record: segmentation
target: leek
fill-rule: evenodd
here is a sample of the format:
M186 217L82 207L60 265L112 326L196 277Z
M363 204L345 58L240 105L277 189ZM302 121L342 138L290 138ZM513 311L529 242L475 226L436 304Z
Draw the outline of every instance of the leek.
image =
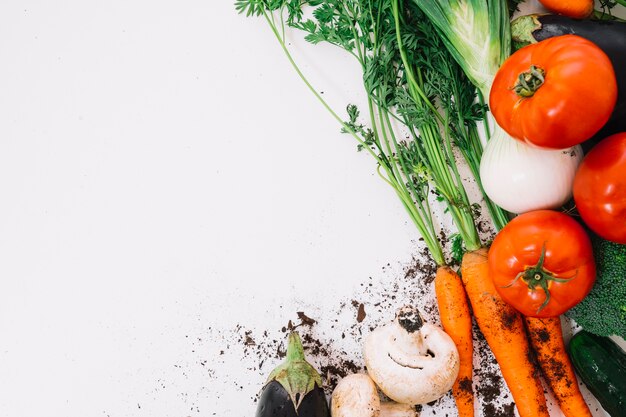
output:
M500 66L509 55L511 50L511 41L508 4L506 0L410 0L419 7L430 20L436 28L448 50L484 97L488 97L489 90L496 73Z

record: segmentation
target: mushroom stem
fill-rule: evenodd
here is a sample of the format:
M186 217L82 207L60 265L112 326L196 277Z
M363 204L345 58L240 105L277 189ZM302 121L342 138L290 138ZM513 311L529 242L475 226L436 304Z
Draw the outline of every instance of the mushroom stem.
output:
M406 404L402 404L393 402L382 402L380 409L379 417L417 417L418 413L414 407Z
M416 332L420 330L424 323L424 322L418 309L408 305L402 307L397 313L397 321L400 326L408 333L412 333Z

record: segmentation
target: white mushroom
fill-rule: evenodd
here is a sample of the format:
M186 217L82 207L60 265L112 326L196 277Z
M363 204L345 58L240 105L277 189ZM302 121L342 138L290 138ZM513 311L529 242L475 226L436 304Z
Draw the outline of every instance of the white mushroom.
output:
M405 306L399 310L394 321L371 332L365 339L364 356L369 375L383 392L390 398L396 402L413 405L431 402L441 397L451 389L459 371L459 356L454 342L441 328L428 323L424 323L418 310L410 306Z
M387 402L381 403L376 386L369 376L365 374L353 374L345 377L338 384L332 394L331 401L331 417L417 417L417 411L410 405Z

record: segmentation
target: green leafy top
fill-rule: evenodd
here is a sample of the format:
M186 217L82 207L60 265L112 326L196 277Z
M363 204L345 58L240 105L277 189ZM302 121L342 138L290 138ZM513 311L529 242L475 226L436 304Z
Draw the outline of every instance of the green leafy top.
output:
M436 262L441 265L445 264L429 200L433 193L445 204L467 249L476 249L481 245L474 222L474 214L457 167L456 147L467 162L476 179L482 149L475 122L484 118L486 106L476 103L476 89L448 51L430 22L412 1L388 0L332 0L314 1L238 0L235 5L241 13L264 16L296 71L318 99L342 126L342 131L351 135L357 140L359 150L368 152L377 162L379 174L395 191L426 243ZM352 104L347 106L347 121L339 117L309 83L289 53L285 36L285 25L304 32L306 40L313 44L324 42L340 47L354 57L361 65L368 110L364 121L358 108ZM490 212L504 216L498 208L487 200Z
M496 72L501 64L510 54L509 6L506 0L410 0L417 6L422 9L428 18L432 22L449 51L459 64L470 79L479 89L482 94L486 97Z

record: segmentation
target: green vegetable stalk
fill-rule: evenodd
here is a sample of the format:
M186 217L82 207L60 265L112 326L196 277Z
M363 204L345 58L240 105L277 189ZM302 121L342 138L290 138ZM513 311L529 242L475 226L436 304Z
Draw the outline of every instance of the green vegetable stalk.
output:
M290 0L237 0L236 7L242 13L264 17L295 70L319 101L342 126L342 130L357 139L358 149L369 153L377 162L379 175L393 188L425 242L438 265L446 265L429 201L430 192L435 192L438 200L444 203L456 226L467 250L475 250L481 245L475 225L476 205L470 202L457 166L456 148L460 152L480 185L478 172L482 148L475 122L484 118L485 106L475 103L476 90L443 46L429 22L415 5L380 0L310 0L305 2ZM327 42L344 49L358 61L362 69L364 85L367 95L367 126L360 121L361 111L354 105L347 106L348 120L343 120L313 88L291 56L285 38L286 25L306 32L306 40L313 43ZM506 215L485 197L489 209L498 227L506 222ZM402 138L408 133L410 141Z

